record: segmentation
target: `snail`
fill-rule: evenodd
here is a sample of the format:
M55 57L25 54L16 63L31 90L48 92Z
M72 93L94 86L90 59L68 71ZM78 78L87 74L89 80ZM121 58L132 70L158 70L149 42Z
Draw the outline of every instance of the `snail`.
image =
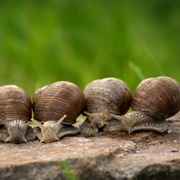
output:
M73 83L66 81L59 81L43 87L39 89L34 93L33 100L33 104L34 118L31 119L37 126L35 128L37 135L38 139L42 142L48 143L49 142L53 142L59 140L62 136L73 135L78 134L80 131L79 127L76 127L72 124L76 123L77 118L82 112L84 108L85 102L85 98L82 90L78 86Z
M131 104L131 108L133 111L121 116L111 114L112 117L119 120L121 122L120 131L125 131L130 134L135 131L145 130L148 131L154 131L160 133L165 133L168 129L168 125L166 119L176 114L180 109L180 83L176 80L170 77L164 76L158 76L160 77L149 78L142 81L135 90L134 97Z
M14 143L22 143L35 140L36 136L34 132L32 127L29 126L31 122L32 105L31 100L28 94L21 88L15 85L3 85L5 86L0 86L0 141Z
M132 100L132 94L130 89L126 83L120 79L111 77L110 78L106 78L95 80L86 85L85 90L84 88L85 102L86 102L85 107L83 114L87 116L87 117L84 122L80 125L81 133L84 134L93 134L101 130L106 131L114 131L120 129L120 124L119 120L112 118L111 114L117 115L121 115L125 114L128 110L130 106L130 104Z

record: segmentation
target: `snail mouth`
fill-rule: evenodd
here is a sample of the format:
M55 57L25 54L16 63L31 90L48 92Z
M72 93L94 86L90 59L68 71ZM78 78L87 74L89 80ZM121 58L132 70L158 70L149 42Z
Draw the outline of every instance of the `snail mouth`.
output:
M42 137L41 142L44 143L42 142L47 143L49 143L54 142L59 140L59 138L57 136L56 131L55 133L51 127L48 127L42 130Z
M13 134L6 139L5 142L8 143L15 143L16 144L27 143L27 141L24 135L20 136L21 135L17 135L17 132L15 136L15 134Z
M92 127L102 128L104 125L103 121L100 120L102 119L97 119L99 118L95 119L93 119L95 120L91 122L90 125Z

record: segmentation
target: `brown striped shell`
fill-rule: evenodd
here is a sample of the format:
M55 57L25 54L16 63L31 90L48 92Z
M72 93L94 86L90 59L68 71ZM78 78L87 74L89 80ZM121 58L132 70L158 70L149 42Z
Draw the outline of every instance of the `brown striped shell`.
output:
M165 119L174 115L180 110L180 83L174 79L169 77L164 76L160 76L158 77L145 79L139 84L135 92L133 100L131 104L131 108L135 111L140 111L146 113L146 114L159 119Z
M43 122L51 120L56 120L58 121L62 116L67 115L67 117L63 120L62 124L73 124L76 122L76 118L81 114L84 108L85 102L85 100L84 95L82 91L78 86L73 83L65 81L59 81L50 85L42 87L35 92L33 98L33 102L34 118L39 121Z
M128 110L129 109L132 98L132 94L130 89L127 84L123 81L119 79L115 78L103 78L105 79L95 80L91 82L85 87L84 91L86 103L85 107L85 111L89 112L90 113L97 113L105 111L107 109L108 112L112 114L116 114L120 115L125 114Z
M32 127L29 126L31 122L32 109L32 105L31 100L28 94L21 88L15 85L5 85L0 87L0 116L1 128L0 132L1 136L0 137L0 141L6 142L17 143L24 143L30 141L32 141L36 139L36 135Z
M3 85L5 86L0 86L0 119L7 121L12 120L20 120L27 121L27 122L31 120L31 100L28 94L21 88L15 85Z

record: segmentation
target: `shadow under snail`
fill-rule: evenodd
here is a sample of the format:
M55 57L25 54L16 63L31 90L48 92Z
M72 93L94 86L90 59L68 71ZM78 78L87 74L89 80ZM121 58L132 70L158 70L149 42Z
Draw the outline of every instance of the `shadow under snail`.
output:
M32 127L28 126L32 123L31 122L32 104L29 95L21 88L15 85L3 85L5 86L0 86L0 141L14 143L24 143L26 142L35 140L36 136Z
M118 120L119 122L118 124L116 120L116 126L118 131L125 131L130 134L135 131L154 131L159 133L163 133L168 130L168 125L166 119L176 114L180 109L180 83L174 79L166 76L158 76L160 77L149 78L144 80L140 83L135 91L133 99L131 103L131 108L134 112L129 112L124 115L112 113L108 108L106 113L109 119ZM89 127L91 130L92 126L89 122L89 116L85 122L81 126L81 133L92 133L92 131L88 131ZM85 106L89 109L94 109L89 107L89 94L87 97L86 92L87 91L85 88L85 93L86 101L87 105ZM92 102L91 106L99 107L97 106L98 101L93 99L90 95L91 102ZM106 98L114 95L114 91L108 91ZM104 86L102 89L99 89L99 94L102 91L106 91ZM109 103L111 104L108 106L113 106L114 102L110 100ZM99 106L103 104L103 101L101 102ZM98 119L102 122L101 118ZM96 99L96 95L93 97ZM119 100L120 103L123 100ZM102 127L106 128L106 125ZM98 92L95 93L98 94Z
M33 104L34 118L31 120L38 126L34 128L40 141L45 143L52 142L59 140L61 137L65 136L78 134L80 131L79 127L76 127L72 124L76 123L76 118L82 113L85 103L85 98L82 90L78 86L73 83L66 81L59 81L50 85L42 87L35 92L33 98Z

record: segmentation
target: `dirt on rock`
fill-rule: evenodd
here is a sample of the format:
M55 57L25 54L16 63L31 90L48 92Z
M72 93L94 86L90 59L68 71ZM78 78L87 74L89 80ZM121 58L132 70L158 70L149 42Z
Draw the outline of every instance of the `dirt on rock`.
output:
M107 133L99 133L92 137L80 135L72 137L66 137L57 142L47 144L43 144L38 141L30 142L26 144L12 144L0 143L0 179L19 179L17 180L26 179L70 179L70 175L72 179L89 180L93 179L100 180L106 180L114 179L112 180L131 179L172 179L176 180L180 178L180 116L176 116L168 120L169 128L168 132L161 134L150 132L137 132L130 135L115 132Z

